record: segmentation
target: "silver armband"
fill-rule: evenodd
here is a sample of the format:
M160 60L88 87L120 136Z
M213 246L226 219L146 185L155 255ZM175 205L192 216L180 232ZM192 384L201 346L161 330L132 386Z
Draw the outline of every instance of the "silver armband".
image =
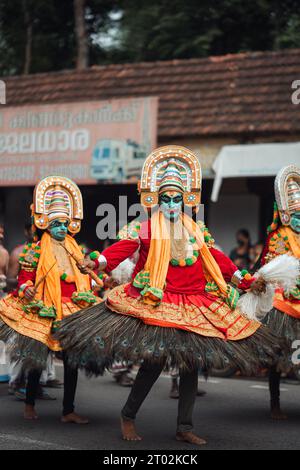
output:
M104 257L106 256L100 255L98 259L99 265L99 271L104 271L107 265L107 259Z

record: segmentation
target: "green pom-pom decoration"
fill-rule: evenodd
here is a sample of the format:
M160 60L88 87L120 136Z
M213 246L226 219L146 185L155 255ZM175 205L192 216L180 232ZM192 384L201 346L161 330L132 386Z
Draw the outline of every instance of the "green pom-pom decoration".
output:
M65 281L67 277L67 274L65 273L64 272L61 276L61 280Z
M98 259L99 255L99 253L95 251L91 253L90 252L90 256L89 254L91 260L95 260Z
M171 259L171 264L174 266L178 266L179 265L179 261L175 259Z
M190 241L191 243L195 243L196 241L195 237L190 237Z
M194 250L193 253L194 256L197 257L198 257L198 251L196 250Z
M40 253L35 253L34 256L34 258L40 258Z
M245 269L244 268L241 272L241 273L243 277L247 274L248 274L248 271Z
M193 265L193 260L190 258L188 258L184 261L186 261L186 265L190 266Z

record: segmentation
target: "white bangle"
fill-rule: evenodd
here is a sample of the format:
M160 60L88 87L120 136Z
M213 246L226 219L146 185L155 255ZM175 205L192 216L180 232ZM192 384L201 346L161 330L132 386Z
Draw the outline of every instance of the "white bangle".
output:
M99 271L103 271L106 268L107 264L107 259L104 257L106 256L100 255L98 259L99 267Z
M234 285L238 286L243 279L243 276L240 270L236 270L238 271L235 271L231 279L231 281Z

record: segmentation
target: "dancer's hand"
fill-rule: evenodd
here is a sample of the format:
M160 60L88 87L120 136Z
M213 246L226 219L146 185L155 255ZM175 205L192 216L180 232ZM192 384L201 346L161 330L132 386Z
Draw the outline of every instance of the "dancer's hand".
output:
M77 264L78 269L79 269L82 274L89 274L89 271L95 269L96 264L93 260L87 259L86 259L81 262Z
M36 292L35 288L33 287L27 287L24 293L25 298L30 301L32 301L34 299Z
M265 280L261 277L258 277L251 285L250 290L254 293L258 295L261 293L267 292L266 291L266 284Z
M104 279L104 285L106 289L112 289L120 284L114 279L110 276L109 276Z

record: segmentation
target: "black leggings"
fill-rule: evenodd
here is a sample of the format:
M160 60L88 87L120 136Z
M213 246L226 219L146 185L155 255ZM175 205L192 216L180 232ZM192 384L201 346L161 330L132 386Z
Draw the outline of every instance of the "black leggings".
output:
M145 360L139 370L129 396L127 401L122 411L123 418L129 420L134 420L139 409L164 368L165 363L152 363ZM198 381L198 370L195 369L190 371L179 371L180 378L179 389L178 415L177 422L177 431L182 432L192 431L193 427L192 417L194 405L197 393Z
M74 402L77 385L78 375L78 369L71 368L68 362L67 358L67 354L63 351L64 377L64 387L63 410L63 416L68 415L74 411ZM38 392L40 379L42 371L33 369L29 372L28 377L26 391L26 397L25 404L34 406L35 402Z
M281 407L280 406L280 383L281 373L277 371L277 366L275 365L270 368L269 373L269 386L271 403L271 407L272 409Z

